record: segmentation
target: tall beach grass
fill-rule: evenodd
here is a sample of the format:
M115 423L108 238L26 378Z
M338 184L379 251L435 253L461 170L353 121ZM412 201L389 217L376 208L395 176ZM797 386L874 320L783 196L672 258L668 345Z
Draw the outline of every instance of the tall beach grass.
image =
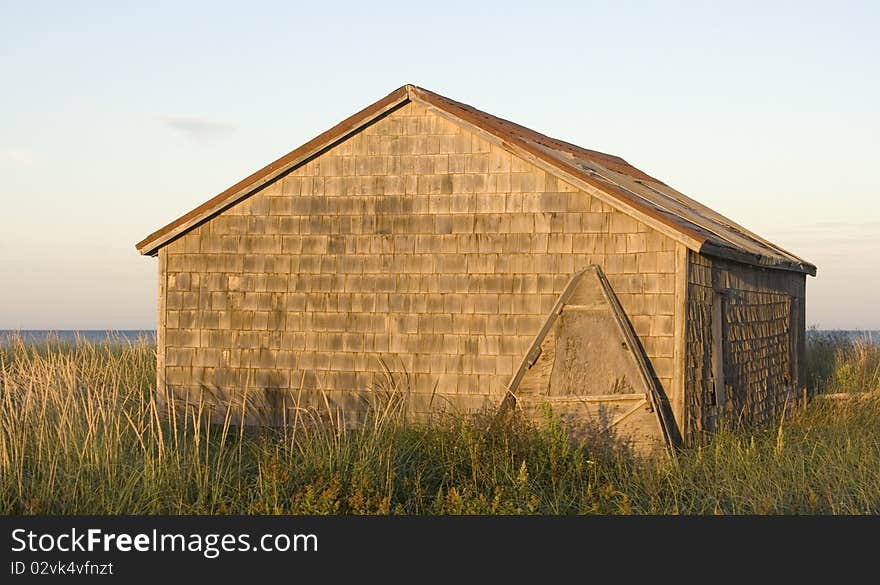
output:
M717 514L766 513L880 513L880 346L842 341L808 348L811 393L857 393L851 400L815 400L774 427L722 430L705 446L681 452L676 462L637 460L605 441L573 441L550 412L544 425L515 420L500 429L488 424L491 414L441 415L426 423L409 423L395 401L377 402L365 425L355 430L336 424L312 424L324 413L304 413L297 425L256 432L234 425L209 425L197 410L166 421L153 401L155 352L146 339L138 343L27 343L20 338L0 348L0 513L7 514L390 514L497 514L654 513Z

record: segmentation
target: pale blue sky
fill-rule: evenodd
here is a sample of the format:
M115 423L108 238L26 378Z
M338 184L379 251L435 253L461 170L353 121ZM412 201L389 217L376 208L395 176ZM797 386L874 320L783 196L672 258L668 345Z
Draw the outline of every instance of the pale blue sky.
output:
M405 82L414 83L576 144L620 155L642 169L818 265L820 277L808 279L808 322L831 328L880 328L880 63L880 2L568 2L317 2L0 2L0 328L154 328L157 261L137 255L134 242Z

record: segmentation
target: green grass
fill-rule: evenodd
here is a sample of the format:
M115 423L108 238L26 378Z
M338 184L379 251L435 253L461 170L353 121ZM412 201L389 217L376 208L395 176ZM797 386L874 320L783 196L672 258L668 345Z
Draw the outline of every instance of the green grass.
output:
M294 427L256 433L233 425L210 426L194 412L171 423L160 417L151 395L154 383L154 349L147 344L26 344L20 341L0 349L0 513L5 514L301 514L525 514L607 514L880 513L880 347L836 341L808 347L811 392L859 393L851 400L815 400L773 428L722 430L705 446L681 452L677 461L638 461L606 442L573 442L552 417L539 426L515 419L508 427L489 431L490 412L469 416L440 415L428 423L414 425L398 414L399 403L387 402L372 413L365 428L352 431L333 424L312 424L322 414L306 412Z

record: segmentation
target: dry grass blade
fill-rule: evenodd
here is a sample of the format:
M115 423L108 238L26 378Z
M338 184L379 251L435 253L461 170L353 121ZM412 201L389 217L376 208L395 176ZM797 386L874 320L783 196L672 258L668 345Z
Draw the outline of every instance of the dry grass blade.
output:
M500 514L547 513L880 513L880 346L858 342L810 348L816 389L855 397L847 400L815 400L805 409L787 409L783 420L774 428L724 429L702 448L681 452L677 465L635 461L598 434L574 442L560 421L549 415L546 424L535 426L513 416L491 432L486 432L492 413L442 413L426 421L414 420L407 373L383 363L375 385L362 393L363 414L357 422L319 382L314 394L304 372L297 390L282 398L284 429L246 427L244 414L269 423L272 405L263 403L260 390L249 379L239 401L226 401L225 411L215 407L224 396L209 389L189 396L168 392L166 409L155 397L155 351L146 343L49 343L36 345L17 339L0 347L0 514L226 513L467 513ZM426 402L436 408L437 392Z

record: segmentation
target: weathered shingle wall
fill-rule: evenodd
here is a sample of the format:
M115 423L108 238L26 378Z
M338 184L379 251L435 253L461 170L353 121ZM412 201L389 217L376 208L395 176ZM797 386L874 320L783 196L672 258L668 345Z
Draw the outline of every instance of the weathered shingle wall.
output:
M426 409L430 401L471 409L498 398L572 272L591 264L601 264L642 342L661 383L669 391L673 375L674 241L420 106L409 103L164 248L167 270L165 357L167 383L180 395L201 389L231 397L260 387L354 408L358 391L383 382L386 369L405 376L417 409Z
M803 355L805 275L790 272L762 269L717 259L709 259L691 252L689 278L687 361L688 430L694 433L714 429L721 414L730 422L748 421L758 424L774 420L788 401L794 400L803 383L799 362ZM721 409L716 403L715 370L723 367L724 403ZM713 340L713 320L721 317L721 324L715 324L721 340ZM718 364L712 365L719 348L723 357ZM713 302L718 303L713 312Z
M684 438L686 442L696 441L706 431L714 427L714 418L716 417L714 380L712 368L712 308L714 292L712 282L712 260L689 250L688 255L688 281L685 364L685 425Z

